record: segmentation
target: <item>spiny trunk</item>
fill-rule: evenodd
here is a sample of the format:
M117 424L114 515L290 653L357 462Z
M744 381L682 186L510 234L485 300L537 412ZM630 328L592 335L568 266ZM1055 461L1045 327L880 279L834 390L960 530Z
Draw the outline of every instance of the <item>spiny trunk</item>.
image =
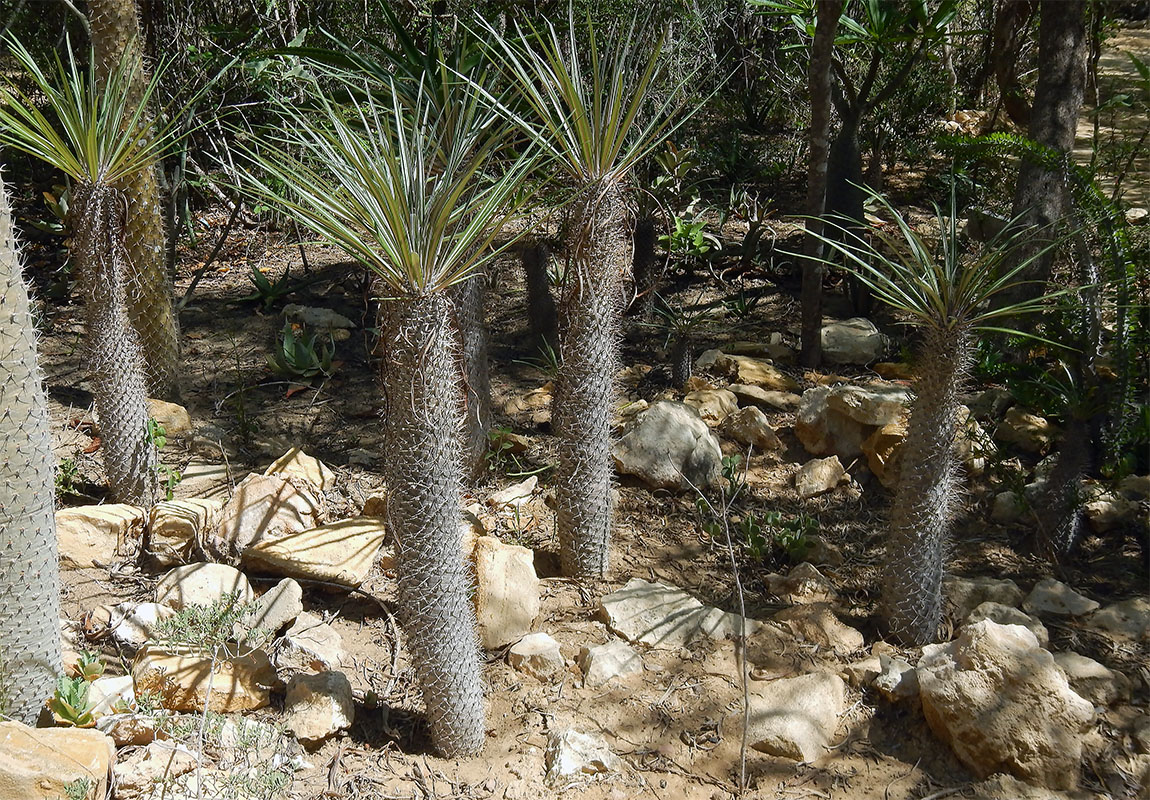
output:
M462 556L460 438L461 426L458 345L451 323L451 302L443 293L412 299L382 301L379 311L380 351L384 357L381 377L387 405L385 428L390 447L386 468L389 491L388 524L396 540L399 575L399 613L422 693L433 745L446 757L476 756L484 747L485 718L476 616L471 600L473 578Z
M128 315L140 341L149 392L154 396L174 399L177 394L178 358L177 321L173 311L169 279L166 270L166 241L162 208L155 167L149 167L126 179L121 187L128 199L124 235L129 270L126 276L126 298ZM133 112L143 102L147 78L142 59L142 38L134 0L88 0L88 11L97 77L101 84L124 59L136 70L129 89L129 112ZM150 116L146 114L144 128L150 128Z
M959 501L959 464L953 445L958 418L960 384L971 360L972 337L968 329L928 330L924 340L920 376L917 381L902 453L903 461L892 509L883 586L883 600L890 631L898 639L910 644L924 644L934 640L941 622L942 597L941 590L948 532Z
M634 235L633 273L636 293L636 298L629 311L641 320L649 320L654 307L655 296L658 289L658 274L656 254L656 228L655 221L652 217L646 216L639 219L635 224Z
M569 246L566 278L558 308L561 368L555 383L553 422L559 449L556 499L561 568L565 575L576 577L601 577L607 572L612 521L612 476L610 424L618 364L618 330L623 276L630 251L626 226L626 207L621 193L613 188L600 198L587 200L575 211L574 240Z
M680 336L675 338L672 344L670 355L673 386L677 389L684 390L688 381L692 376L693 371L694 351L693 342L689 336Z
M0 403L0 713L28 724L34 724L62 669L59 621L59 592L54 505L53 453L46 397L36 358L35 336L29 305L29 298L23 282L6 190L0 181Z
M557 313L555 303L551 293L548 265L551 256L549 247L540 241L524 244L521 257L524 273L528 316L530 332L540 345L546 344L554 349L557 345Z
M1082 531L1083 517L1080 502L1079 488L1093 461L1094 445L1092 441L1090 419L1071 418L1065 428L1060 448L1053 467L1046 479L1046 486L1035 509L1037 518L1036 549L1039 554L1053 563L1062 562L1072 551Z
M123 196L116 190L102 186L76 187L70 212L73 243L72 251L85 299L87 339L92 385L101 431L101 447L111 492L118 501L149 507L155 502L157 456L148 428L147 394L138 339L125 311L125 257L123 243L118 237L123 227Z
M822 284L825 270L822 261L824 244L816 237L824 232L822 217L826 207L831 100L831 65L835 34L844 4L843 0L819 0L817 7L817 21L808 74L808 85L811 107L811 121L809 135L809 157L806 205L808 235L804 241L804 259L802 267L801 306L801 361L804 366L817 367L821 364Z
M461 357L464 379L465 416L464 437L464 470L469 477L476 478L485 470L492 419L491 389L488 359L488 337L485 325L485 274L476 274L452 289L455 308L455 316L462 343Z

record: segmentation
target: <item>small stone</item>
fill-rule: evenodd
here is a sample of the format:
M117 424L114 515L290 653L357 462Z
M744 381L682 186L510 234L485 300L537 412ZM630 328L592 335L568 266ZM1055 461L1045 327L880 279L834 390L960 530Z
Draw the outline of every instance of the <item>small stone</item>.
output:
M532 475L523 481L493 493L487 498L487 503L496 508L512 507L517 509L530 501L538 487L538 476Z
M828 604L821 603L794 606L776 613L772 619L789 627L798 639L812 642L841 656L860 651L864 645L864 638L859 631L839 621Z
M1025 501L1014 491L1004 491L997 494L994 499L990 515L991 521L1003 525L1008 525L1017 521L1022 515L1025 509Z
M1131 226L1139 226L1146 225L1150 219L1150 209L1142 207L1134 207L1126 210L1125 215L1127 223Z
M828 408L860 424L879 427L900 421L906 416L911 395L906 387L896 384L875 383L861 386L848 384L834 387L827 396L827 404Z
M1104 632L1117 637L1134 641L1150 641L1150 599L1143 597L1136 597L1104 607L1083 621L1087 627Z
M68 787L85 781L89 789L81 796L84 800L103 800L108 794L108 776L115 759L115 745L109 737L95 730L74 728L32 728L15 721L2 721L0 725L0 792L6 800L56 800L73 797Z
M303 611L302 597L303 593L302 588L298 582L290 578L285 578L255 600L255 604L251 612L241 621L236 624L237 641L246 644L255 644L264 638L273 637L287 626L294 622Z
M844 557L840 548L836 545L828 541L822 536L817 534L807 537L808 545L805 556L809 562L816 565L839 566L844 563Z
M638 642L649 646L673 649L682 647L695 638L704 636L714 639L731 638L739 634L739 615L701 604L699 600L680 589L660 582L649 582L639 578L633 578L624 586L600 599L600 615L612 631L631 642ZM760 623L747 619L746 631L749 636L756 630Z
M382 547L385 536L385 520L381 518L358 517L258 541L244 551L242 559L244 565L259 571L287 577L333 583L342 586L357 587L365 581Z
M310 743L319 742L343 730L350 728L354 720L355 709L351 684L343 672L329 671L316 674L296 674L288 684L284 707L284 724L299 740Z
M738 410L726 417L721 426L721 433L741 444L750 446L760 452L782 448L782 443L774 430L770 425L764 413L757 407L752 406Z
M1022 609L1031 614L1065 617L1083 616L1100 608L1100 604L1080 594L1065 584L1054 579L1045 579L1037 584L1023 602Z
M584 684L588 687L602 686L614 678L643 673L642 658L625 641L616 639L605 644L593 647L581 647L578 663L584 674Z
M1137 514L1139 504L1130 501L1120 495L1109 492L1100 492L1082 506L1082 510L1091 529L1094 533L1102 534L1122 528L1128 521Z
M715 370L725 375L734 383L757 386L770 391L793 392L798 388L798 383L772 365L758 359L744 356L719 353L713 364Z
M1058 436L1057 428L1044 418L1028 412L1016 406L1008 409L993 435L999 441L1015 445L1026 452L1041 453L1048 449Z
M986 601L974 608L965 619L963 624L971 624L988 619L1000 625L1021 625L1032 632L1041 647L1046 648L1049 643L1049 634L1044 624L1035 617L1031 616L1016 608L991 601Z
M149 513L147 547L148 553L160 567L186 564L193 560L193 552L201 550L204 536L215 527L223 503L217 499L186 499L158 502Z
M206 549L217 559L235 564L248 547L262 541L304 531L315 527L319 513L319 502L311 493L279 475L250 475L237 486L234 494L222 510L215 533L205 541Z
M747 740L755 750L776 756L807 762L816 761L831 742L844 706L845 684L837 675L817 672L767 682L753 681L750 686L750 723Z
M181 479L174 489L173 494L176 499L216 499L223 505L231 491L233 473L227 464L194 459L181 470Z
M112 714L120 707L129 708L135 699L134 684L132 676L103 676L90 682L88 693L88 701L92 708L93 717L100 717Z
M304 480L320 491L324 491L334 488L336 477L335 473L319 460L309 455L297 447L292 447L269 466L264 472L264 476L280 475L286 478L294 477Z
M1131 729L1131 735L1137 752L1144 754L1150 754L1150 715L1144 714L1136 720Z
M305 611L299 615L284 635L283 643L277 654L277 666L307 671L321 671L338 669L346 660L342 639L337 631L314 614Z
M564 670L565 662L561 654L559 643L547 633L530 633L509 648L508 661L511 667L540 681L546 682Z
M146 403L148 416L163 428L165 437L180 437L189 434L192 430L192 421L186 408L180 405L154 398L147 398Z
M988 422L998 421L1015 401L1012 395L1007 389L992 387L982 392L968 405L972 414L976 419Z
M617 469L620 473L634 475L652 487L682 491L709 486L720 478L722 452L717 439L695 409L682 403L664 400L656 403L638 418L633 428L616 443L613 452Z
M61 564L66 568L89 568L99 566L106 567L130 557L139 546L143 534L145 513L142 508L126 504L107 504L61 509L55 513L57 539Z
M795 477L795 487L801 499L807 499L832 490L838 486L840 482L849 481L850 477L836 455L820 459L813 459L801 466Z
M521 546L506 544L495 537L482 536L477 539L474 553L477 581L476 600L480 639L484 648L493 649L518 640L530 631L540 608L540 583L535 571L533 551Z
M143 603L125 602L112 607L108 627L112 639L118 644L130 650L137 650L150 640L155 638L158 626L163 622L177 615L177 611L169 606L158 603Z
M768 590L784 602L792 604L827 602L833 602L837 597L833 584L810 562L804 562L791 569L787 576L767 576Z
M827 362L833 364L868 364L882 357L886 349L886 339L869 319L857 317L840 322L834 322L822 327L820 334L823 355Z
M347 341L350 337L350 331L356 328L355 323L350 319L328 308L307 306L299 304L289 304L284 307L283 312L285 320L303 325L316 332L324 333L331 336L334 341Z
M96 720L96 729L110 737L118 747L133 746L143 746L158 739L168 738L168 733L164 726L166 720L164 711L156 713L134 713L112 714L102 716Z
M232 646L223 647L215 659L210 651L193 648L171 648L149 645L139 651L133 663L132 671L137 693L150 692L160 695L165 709L181 711L201 711L205 709L221 713L241 712L267 706L270 700L269 693L280 684L267 655L261 650L248 651Z
M897 380L906 381L913 380L916 376L914 368L909 364L901 362L879 362L872 365L871 369L881 377L886 380Z
M178 611L190 605L210 605L229 596L234 596L238 605L251 603L256 597L245 575L234 568L224 564L206 563L197 563L171 569L156 586L155 601Z
M197 761L194 755L182 746L167 742L151 742L115 765L116 800L151 800L170 796L169 785L174 779L195 769Z
M878 676L882 669L881 657L877 655L870 655L865 658L849 663L841 669L839 674L854 688L860 689L871 684Z
M705 389L690 392L684 396L683 403L696 409L703 420L711 427L716 427L738 410L738 401L733 393L724 389Z
M894 657L884 654L880 654L880 669L879 673L873 682L873 686L889 701L894 702L914 699L918 697L920 689L916 669L903 659Z
M1054 653L1054 661L1066 676L1071 688L1096 706L1109 707L1120 701L1129 699L1131 691L1130 680L1121 673L1110 669L1099 662L1074 652Z
M974 577L944 576L943 581L943 593L954 609L955 618L963 620L978 606L989 600L1002 605L1013 607L1019 606L1025 595L1013 580L984 577Z
M749 404L766 410L779 411L792 411L798 408L802 397L792 392L785 392L769 390L756 386L736 383L730 385L726 388L735 395L740 404Z
M620 761L600 735L584 733L573 729L560 731L553 729L549 734L545 754L546 784L553 789L563 789L580 781L584 776L615 771L620 768Z

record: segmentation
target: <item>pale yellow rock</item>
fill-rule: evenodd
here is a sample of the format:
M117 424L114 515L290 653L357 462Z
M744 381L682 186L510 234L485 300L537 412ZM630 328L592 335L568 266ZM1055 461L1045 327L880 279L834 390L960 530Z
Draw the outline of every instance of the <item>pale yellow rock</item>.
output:
M319 460L307 454L297 447L293 447L269 466L263 474L268 475L278 474L288 477L296 477L304 479L322 491L333 488L336 476L334 472Z
M784 392L792 392L799 388L798 383L772 365L760 360L746 356L720 354L715 361L715 367L726 374L733 381L737 383L758 386L768 390Z
M269 540L260 541L245 550L242 560L246 566L286 577L320 580L348 586L358 586L365 580L374 563L385 538L385 520L377 517L358 517L317 527Z
M131 555L139 545L144 530L145 512L141 507L124 504L105 504L63 509L56 512L56 524L61 563L68 567L83 568L108 565Z
M189 499L159 502L149 512L147 551L162 567L190 563L194 546L215 524L223 504L219 499Z
M714 427L720 424L739 409L737 398L731 391L724 389L704 389L689 392L683 398L684 403L695 408L699 413L701 417L709 426Z
M59 800L70 797L68 788L86 780L89 787L84 799L101 800L106 797L109 771L115 758L114 742L104 734L91 729L61 728L38 729L10 721L0 723L0 798L7 800Z
M206 538L207 550L218 560L235 563L246 548L254 543L310 529L317 524L320 507L319 502L303 481L293 482L281 475L250 475L236 487L234 493L221 512L219 522L212 536Z
M478 589L476 600L480 638L484 648L491 649L516 641L532 630L532 624L540 609L540 583L534 568L534 557L532 551L520 546L505 544L496 537L480 536L476 542L474 553Z
M221 713L232 713L261 708L269 704L269 692L280 685L276 673L264 650L242 651L235 645L221 648L213 670L213 654L200 648L151 646L141 649L133 663L132 672L137 693L152 692L160 695L165 709L181 711L201 711L205 709Z
M187 409L180 405L153 398L147 398L146 403L149 417L163 427L165 436L172 437L186 435L192 431L192 422Z

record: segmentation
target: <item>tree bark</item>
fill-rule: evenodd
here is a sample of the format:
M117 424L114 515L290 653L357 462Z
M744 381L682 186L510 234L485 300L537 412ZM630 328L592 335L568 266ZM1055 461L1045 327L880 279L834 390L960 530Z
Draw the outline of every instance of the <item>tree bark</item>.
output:
M529 328L532 336L536 338L541 346L545 344L553 348L557 347L557 311L551 292L548 265L550 257L550 248L542 241L524 243L521 256L525 282Z
M804 241L804 256L801 293L801 361L804 366L817 367L821 364L822 286L825 269L822 261L824 249L818 237L824 230L822 218L826 202L831 103L831 65L835 34L844 4L843 0L818 0L817 19L808 72L808 87L811 109L806 205L807 221L807 235Z
M485 324L485 274L476 274L451 289L455 305L455 316L462 343L461 358L464 381L464 470L472 480L482 474L486 467L486 457L489 447L488 435L492 424L492 409L490 375L488 360L488 336Z
M1035 10L1035 0L1004 0L996 17L992 37L993 42L990 56L1004 107L1010 120L1021 128L1026 128L1029 123L1031 108L1018 76L1021 53L1029 21Z
M177 322L173 309L170 284L166 269L166 238L156 168L150 167L125 180L121 188L128 199L124 236L129 270L125 277L128 315L140 341L149 393L153 396L174 400L178 393L177 383L179 360ZM148 79L142 56L143 40L134 0L88 0L88 12L97 77L101 83L123 63L135 71L129 90L128 108L131 113L142 104ZM150 115L145 115L144 128L150 128Z
M422 694L433 745L445 757L473 756L483 751L485 733L485 717L476 616L472 600L474 581L462 552L460 438L462 423L457 338L451 322L451 302L444 293L415 298L381 301L379 311L381 374L386 404L385 428L390 447L385 465L389 495L387 511L388 526L396 540L399 577L399 614Z
M21 271L6 189L0 180L0 402L0 714L33 725L63 670L59 624L59 586L54 508L54 460L47 403L36 356L36 335Z

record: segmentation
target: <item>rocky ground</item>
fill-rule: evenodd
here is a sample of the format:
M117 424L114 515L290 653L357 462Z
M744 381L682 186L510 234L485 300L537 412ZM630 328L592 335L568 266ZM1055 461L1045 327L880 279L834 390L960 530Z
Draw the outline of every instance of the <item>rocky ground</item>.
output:
M1150 478L1087 487L1090 534L1077 561L1059 575L1027 553L1028 505L1057 445L1058 429L996 387L973 387L958 447L970 475L967 507L951 546L946 639L922 649L901 649L882 640L876 614L884 514L899 459L911 365L889 360L899 346L868 320L843 320L824 332L834 372L808 373L792 366L798 324L788 290L765 274L745 279L765 300L747 320L722 314L701 331L697 373L686 393L669 388L659 332L630 326L618 419L619 519L609 580L582 586L557 576L550 480L549 384L525 343L521 283L511 260L492 277L493 366L499 430L489 473L467 496L467 557L474 564L488 688L488 744L482 758L448 762L430 754L417 692L394 617L395 581L378 463L387 453L380 436L358 272L321 250L308 251L311 285L267 309L242 301L251 253L265 253L274 274L299 253L250 230L231 243L183 315L186 372L184 406L152 405L168 436L162 460L182 473L171 500L149 511L101 502L98 429L84 391L76 306L55 307L43 343L59 458L67 467L58 521L63 579L63 635L73 669L82 650L100 652L107 670L90 684L96 728L0 732L29 797L72 797L90 779L90 796L123 798L612 797L722 798L736 795L744 773L747 798L1146 798L1150 775L1150 604L1142 531ZM328 379L296 384L270 372L264 359L286 317L334 320L338 368ZM182 287L211 242L184 258ZM724 458L750 452L744 468L724 473Z

